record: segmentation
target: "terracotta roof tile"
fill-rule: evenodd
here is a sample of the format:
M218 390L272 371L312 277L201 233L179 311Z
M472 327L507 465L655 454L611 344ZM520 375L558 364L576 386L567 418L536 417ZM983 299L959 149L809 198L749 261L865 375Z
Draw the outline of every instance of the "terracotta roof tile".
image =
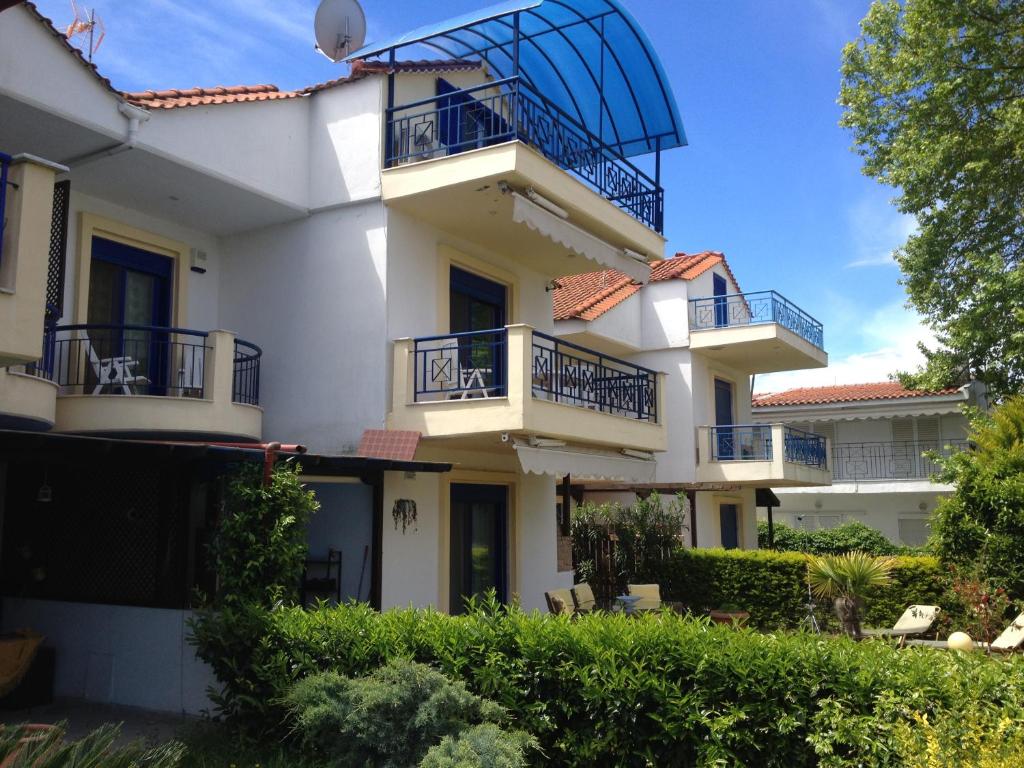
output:
M66 33L56 28L52 20L42 14L33 2L25 0L24 6L54 37L58 39L65 48L107 89L116 95L122 95L112 85L109 79L102 76L94 63L89 62L83 52L71 44L68 39Z
M559 278L559 287L553 291L554 320L582 319L590 321L595 319L640 290L642 286L623 273L612 269ZM693 280L717 264L722 264L738 290L738 284L723 254L715 251L707 251L691 255L680 253L671 258L657 261L651 263L651 282L675 279Z
M356 455L363 457L388 459L404 461L413 461L421 435L419 431L383 430L369 430L364 430Z
M293 91L280 91L277 86L270 84L258 85L218 86L209 88L199 87L184 89L150 90L139 92L123 93L124 97L133 104L151 109L170 109L184 107L297 98L303 94Z
M554 320L578 319L593 320L640 290L641 286L630 277L614 269L568 276L558 279L559 286L553 291Z
M777 393L755 395L753 399L753 407L772 407L802 405L819 405L876 400L915 398L956 394L960 388L954 387L938 390L907 390L897 381L882 382L815 387L796 388Z

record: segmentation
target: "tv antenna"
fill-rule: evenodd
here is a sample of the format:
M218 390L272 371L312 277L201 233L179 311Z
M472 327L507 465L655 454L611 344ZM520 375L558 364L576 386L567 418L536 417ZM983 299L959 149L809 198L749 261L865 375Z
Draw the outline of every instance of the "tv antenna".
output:
M362 8L357 0L322 0L316 12L314 25L315 29L316 49L333 62L339 62L364 45L366 33L366 19Z
M75 0L71 0L71 4L74 15L74 19L66 29L66 37L69 41L73 38L80 36L88 35L88 44L86 48L87 59L91 63L94 55L102 44L105 34L105 28L103 22L93 9L88 9L78 6Z

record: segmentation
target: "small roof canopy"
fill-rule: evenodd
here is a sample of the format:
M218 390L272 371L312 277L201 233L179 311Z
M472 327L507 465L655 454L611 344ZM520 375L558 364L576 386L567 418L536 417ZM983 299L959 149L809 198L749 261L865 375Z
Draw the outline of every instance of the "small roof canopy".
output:
M672 90L655 50L635 19L617 0L509 0L441 23L424 26L382 43L369 45L350 55L349 60L375 57L407 46L424 45L457 59L481 59L498 80L515 76L516 19L519 27L519 74L522 83L560 108L608 145L628 157L686 145L686 137Z

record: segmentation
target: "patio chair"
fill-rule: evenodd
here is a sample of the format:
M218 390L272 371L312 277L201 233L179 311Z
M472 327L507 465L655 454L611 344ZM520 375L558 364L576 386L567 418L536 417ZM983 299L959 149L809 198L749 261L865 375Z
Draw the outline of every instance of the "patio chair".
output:
M1010 624L991 644L975 641L973 646L978 649L984 649L992 652L1005 653L1013 653L1020 649L1024 641L1024 613L1020 613ZM921 647L948 648L947 640L908 640L907 644Z
M660 586L657 584L627 584L627 595L634 596L640 598L633 608L638 611L648 611L657 610L662 607L662 601L660 593Z
M134 395L131 385L147 385L151 383L145 376L135 374L135 368L139 363L134 358L126 356L103 358L98 356L92 343L88 337L83 337L82 344L86 350L97 381L92 394L99 395L105 386L120 387L124 395Z
M588 583L575 584L571 591L577 613L589 613L596 610L596 600L592 589Z
M556 615L562 615L573 616L575 613L575 604L571 589L553 589L544 593L546 602L550 613Z
M864 637L899 637L899 645L903 645L909 636L924 634L930 630L940 611L939 606L921 605L911 605L901 616L892 628L866 629L861 632Z

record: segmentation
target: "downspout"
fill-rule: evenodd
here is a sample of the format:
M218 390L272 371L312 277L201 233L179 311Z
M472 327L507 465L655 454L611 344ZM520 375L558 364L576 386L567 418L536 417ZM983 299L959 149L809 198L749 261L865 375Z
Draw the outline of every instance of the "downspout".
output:
M117 110L127 121L126 135L123 140L102 149L62 161L62 164L74 168L99 160L112 157L135 148L141 124L149 120L151 113L142 108L121 100L118 104Z
M264 451L263 486L270 487L273 468L276 459L277 453L281 448L281 444L277 442L265 443Z

